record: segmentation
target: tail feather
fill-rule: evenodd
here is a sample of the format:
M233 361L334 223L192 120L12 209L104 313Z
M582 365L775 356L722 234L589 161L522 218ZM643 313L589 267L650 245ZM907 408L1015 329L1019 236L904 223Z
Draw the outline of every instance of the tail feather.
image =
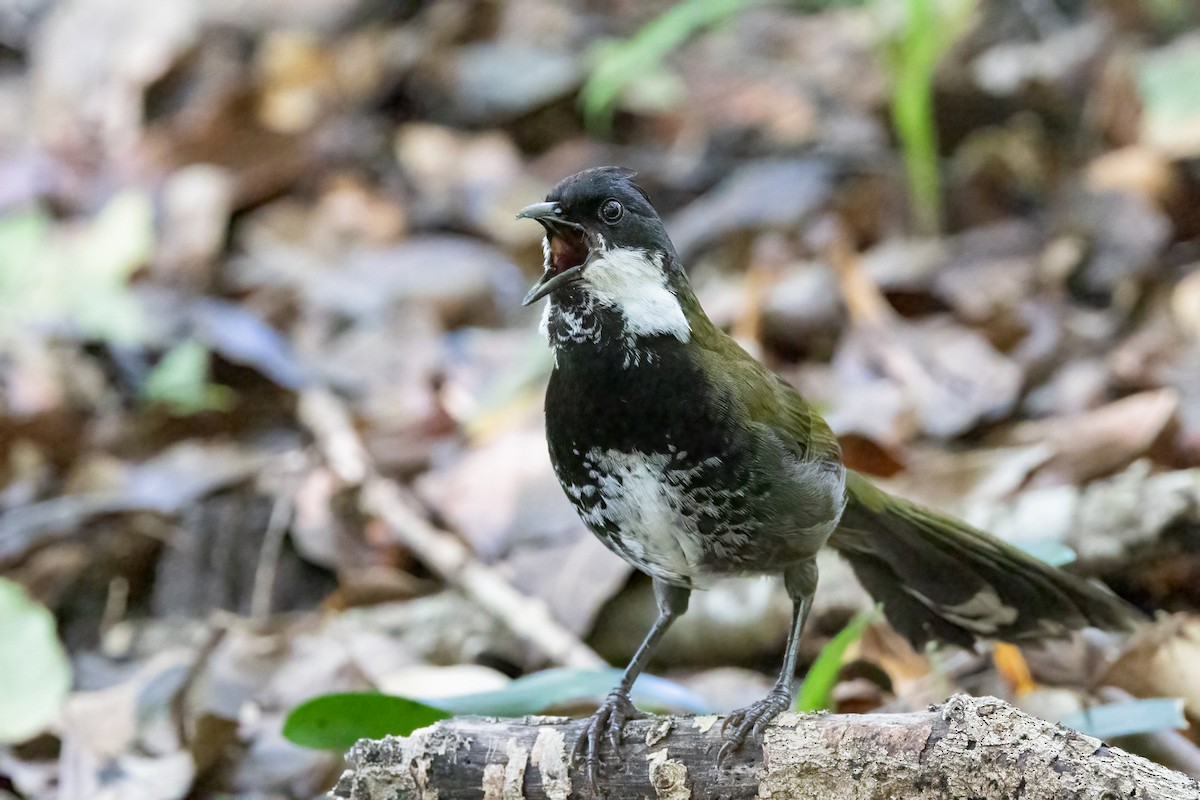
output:
M846 558L869 593L884 605L885 614L896 629L918 647L932 639L968 647L981 638L1017 642L1064 636L1068 630L1091 626L1114 630L1129 629L1139 612L1105 588L1055 568L970 525L884 493L858 473L847 472L848 501L840 523L828 543Z

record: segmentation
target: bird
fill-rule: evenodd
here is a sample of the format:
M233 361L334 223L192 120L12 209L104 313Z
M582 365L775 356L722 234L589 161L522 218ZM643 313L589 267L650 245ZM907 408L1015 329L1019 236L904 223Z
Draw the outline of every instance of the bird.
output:
M544 401L545 427L550 460L560 485L589 531L651 580L659 613L616 685L583 728L574 750L595 787L606 741L616 750L626 721L642 716L630 699L630 690L671 624L687 610L690 593L725 575L780 575L793 607L781 671L766 697L725 717L718 763L761 735L769 721L792 705L799 641L818 585L817 552L828 545L849 561L858 579L881 606L889 624L918 648L933 640L971 648L980 640L1022 642L1061 637L1078 628L1129 629L1139 612L1104 587L1066 573L965 522L889 494L843 463L838 439L816 410L789 384L755 359L705 315L658 213L630 170L606 165L563 178L545 198L517 213L543 226L543 273L522 302L527 306L545 298L540 328L554 356Z

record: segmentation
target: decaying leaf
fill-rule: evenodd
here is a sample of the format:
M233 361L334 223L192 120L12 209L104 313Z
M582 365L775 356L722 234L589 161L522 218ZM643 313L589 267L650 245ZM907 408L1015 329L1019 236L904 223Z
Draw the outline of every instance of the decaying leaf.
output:
M1032 442L1023 446L973 449L961 452L948 452L938 449L914 447L908 451L903 470L889 478L886 485L897 494L935 507L949 510L996 502L1012 497L1027 481L1031 475L1053 457L1053 450L1044 443Z
M1062 486L1030 490L1019 495L1012 502L964 509L963 516L969 521L1010 541L1034 538L1061 541L1077 553L1082 562L1121 563L1140 548L1151 546L1175 526L1188 526L1200 523L1200 470L1193 469L1151 474L1149 462L1137 461L1119 475L1083 487Z
M871 326L854 329L835 358L835 368L868 375L894 383L919 420L923 430L935 437L946 438L966 432L982 422L996 420L1011 412L1017 398L1022 378L1019 366L993 348L983 337L948 320L931 318L918 324L894 319L882 327Z
M783 162L764 162L747 166L730 176L712 193L683 210L669 225L669 232L683 257L693 257L708 243L732 232L774 227L794 227L819 210L830 197L832 176L827 164L815 161L787 161Z
M273 459L271 452L224 443L208 445L192 442L185 442L141 464L123 465L101 476L101 483L74 494L69 494L9 510L0 520L0 560L13 558L37 542L39 537L68 535L75 532L79 524L96 515L142 510L147 510L169 515L177 513L188 504L218 488L244 479Z
M1123 640L1094 632L1022 653L999 673L989 653L912 649L884 624L867 625L851 661L816 668L838 711L919 708L959 691L1002 695L1052 719L1113 698L1116 684L1145 696L1180 694L1196 724L1192 610L1200 606L1200 304L1195 80L1198 13L1178 3L990 3L921 85L894 85L880 50L879 10L838 3L679 2L664 16L640 3L476 2L29 0L0 6L0 590L16 581L41 602L1 611L0 716L0 795L136 800L190 796L315 797L334 784L340 754L297 747L282 735L288 712L320 693L381 690L417 697L468 693L475 710L531 711L553 697L589 711L616 674L543 672L549 652L627 660L658 612L650 583L588 533L557 485L546 454L539 403L553 357L520 299L542 264L542 229L514 215L571 172L608 163L636 169L713 321L802 391L838 434L849 465L886 477L887 487L1053 556L1079 552L1074 568L1142 605L1185 610L1138 636L1097 684ZM650 669L706 698L691 705L650 693L650 707L731 709L762 698L778 665L793 609L778 582L734 578L695 595ZM947 235L913 237L901 166L912 122L938 133ZM803 667L870 600L844 560L819 553L821 581L799 653ZM614 76L629 73L608 136L592 135L576 89ZM893 87L936 99L925 120L889 116ZM419 544L427 518L453 558ZM553 628L563 647L535 648L531 628ZM550 612L558 626L533 626L511 607ZM404 494L404 513L388 513L380 485ZM640 58L606 67L590 57L618 52ZM461 570L458 535L479 558ZM611 35L628 47L591 47Z

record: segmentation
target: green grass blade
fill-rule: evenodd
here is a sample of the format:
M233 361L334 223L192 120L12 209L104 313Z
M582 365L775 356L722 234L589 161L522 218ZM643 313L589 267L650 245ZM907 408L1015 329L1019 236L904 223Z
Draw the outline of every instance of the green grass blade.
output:
M597 49L594 55L595 62L580 92L580 102L587 128L595 132L607 132L611 125L612 114L623 91L639 78L657 70L664 58L698 32L724 21L742 8L760 0L681 0L627 40L609 43Z
M794 706L795 710L801 712L811 712L830 709L832 690L836 684L838 675L848 648L863 636L868 626L879 617L880 605L873 608L862 611L858 614L837 634L826 644L812 664L804 680Z
M892 123L901 146L910 197L917 226L924 233L931 234L940 231L942 212L942 190L933 101L933 83L938 62L966 27L977 0L906 0L901 18L894 21L895 26L884 38L883 46L886 63L892 74ZM875 0L879 17L892 16L899 6L892 0Z

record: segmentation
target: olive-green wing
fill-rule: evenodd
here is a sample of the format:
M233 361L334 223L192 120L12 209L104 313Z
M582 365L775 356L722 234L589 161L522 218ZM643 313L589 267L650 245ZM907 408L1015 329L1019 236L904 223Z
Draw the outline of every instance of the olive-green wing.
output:
M698 356L703 360L706 374L726 387L746 411L750 421L766 426L803 460L840 462L841 454L837 440L825 421L795 389L752 357L731 337L710 324L693 327Z

